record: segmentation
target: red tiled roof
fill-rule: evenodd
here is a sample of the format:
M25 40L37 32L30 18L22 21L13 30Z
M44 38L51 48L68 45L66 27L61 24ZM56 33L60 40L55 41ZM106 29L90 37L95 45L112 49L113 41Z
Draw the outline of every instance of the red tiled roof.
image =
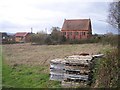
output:
M67 20L65 19L62 29L63 30L88 30L89 28L90 23L91 25L90 19L75 19Z
M29 33L27 32L19 32L14 35L16 36L25 36Z

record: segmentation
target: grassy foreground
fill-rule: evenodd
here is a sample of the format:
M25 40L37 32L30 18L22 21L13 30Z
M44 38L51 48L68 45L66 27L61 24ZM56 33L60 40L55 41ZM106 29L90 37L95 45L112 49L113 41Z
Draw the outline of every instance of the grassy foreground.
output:
M3 72L2 83L3 88L11 88L9 87L16 88L60 88L61 86L60 82L58 81L53 81L49 80L49 61L56 58L62 58L66 56L76 54L76 53L87 52L91 54L96 54L107 49L109 50L112 47L108 45L106 45L104 46L100 44L88 44L70 45L47 45L49 46L44 45L34 46L27 44L14 44L12 45L4 45L3 48L3 53L4 55L2 68Z
M43 73L46 68L47 67L41 66L30 66L32 67L24 65L11 67L11 66L6 65L8 64L3 63L3 88L12 88L10 87L15 88L54 88L54 87L56 88L60 87L60 82L56 81L53 81L49 80L49 73Z

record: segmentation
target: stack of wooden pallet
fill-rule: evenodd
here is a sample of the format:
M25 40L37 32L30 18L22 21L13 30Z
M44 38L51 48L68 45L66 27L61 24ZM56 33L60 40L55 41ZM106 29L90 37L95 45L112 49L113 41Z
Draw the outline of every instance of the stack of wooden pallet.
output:
M64 79L63 80L64 76L64 59L53 59L55 60L51 60L50 63L50 80L54 80L63 81Z
M65 87L77 86L81 86L81 84L86 85L87 85L89 80L91 79L91 75L92 71L91 69L93 62L94 59L100 57L104 55L102 54L98 55L84 55L86 56L80 55L75 55L69 56L63 59L57 59L51 60L50 65L50 80L57 80L62 81L62 86Z
M89 68L91 64L91 62L93 58L93 57L89 55L85 56L79 55L71 55L73 56L69 56L66 58L65 59L66 62L65 63L64 69L65 67L64 80L62 82L62 86L64 86L65 87L66 86L68 87L71 86L69 87L73 86L77 86L82 85L80 84L86 85L88 80L89 80L90 68Z

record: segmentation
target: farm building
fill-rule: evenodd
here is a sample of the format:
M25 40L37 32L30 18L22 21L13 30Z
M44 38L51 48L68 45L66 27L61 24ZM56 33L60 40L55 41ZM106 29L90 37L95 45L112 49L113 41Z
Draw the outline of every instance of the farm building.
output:
M25 32L19 32L15 34L15 41L18 42L29 42L30 41L30 37L31 33Z
M14 42L14 35L11 35L5 32L0 32L2 39L1 37L2 44L6 44L9 43Z
M86 39L91 37L92 35L92 31L91 20L89 19L76 19L66 20L65 18L64 23L61 30L62 34L68 39Z
M6 32L3 32L1 33L2 37L2 42L3 44L7 42L8 40L8 36Z

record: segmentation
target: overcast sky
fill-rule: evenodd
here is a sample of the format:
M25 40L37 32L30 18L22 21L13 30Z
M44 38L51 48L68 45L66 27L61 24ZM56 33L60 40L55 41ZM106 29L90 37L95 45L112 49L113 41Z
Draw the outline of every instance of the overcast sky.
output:
M111 0L92 0L90 3L90 0L0 0L0 32L7 32L11 33L22 32L29 32L31 31L31 27L33 28L33 32L35 33L40 31L44 31L48 33L50 33L50 28L54 27L58 27L62 28L62 26L65 18L66 19L88 19L90 18L92 22L92 25L93 33L103 34L109 32L117 32L105 21L107 20L109 4ZM45 29L46 27L46 31Z

